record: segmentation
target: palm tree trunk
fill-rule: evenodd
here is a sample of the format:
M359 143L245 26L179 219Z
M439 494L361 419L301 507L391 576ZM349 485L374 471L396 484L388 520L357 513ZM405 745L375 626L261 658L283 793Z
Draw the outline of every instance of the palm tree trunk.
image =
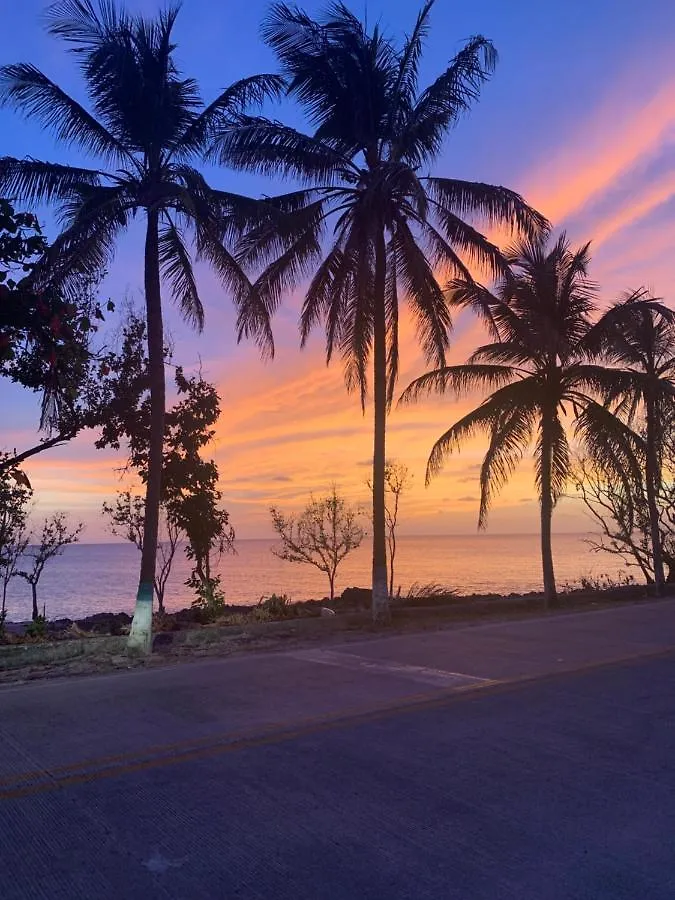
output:
M128 650L134 652L149 653L152 645L152 611L158 537L163 459L165 396L164 356L158 238L159 215L157 209L151 208L148 212L145 251L145 284L149 373L151 405L148 468L146 490L144 532L140 575L135 610L128 642Z
M541 498L540 502L541 520L541 548L545 609L557 605L557 595L552 550L552 536L551 532L553 508L553 502L551 482L552 450L552 436L550 422L545 413L542 420Z
M377 236L375 265L373 347L374 367L374 440L373 463L373 554L372 577L372 615L376 624L389 622L390 612L388 597L388 581L386 541L385 493L387 386L386 313L385 295L386 287L386 252L383 227L379 227Z
M646 458L646 489L649 513L654 576L654 590L657 596L663 595L665 581L660 528L660 519L658 505L658 496L660 489L661 476L658 455L658 439L657 435L658 425L656 420L657 414L653 399L648 397L645 405L646 411L646 425L647 435Z

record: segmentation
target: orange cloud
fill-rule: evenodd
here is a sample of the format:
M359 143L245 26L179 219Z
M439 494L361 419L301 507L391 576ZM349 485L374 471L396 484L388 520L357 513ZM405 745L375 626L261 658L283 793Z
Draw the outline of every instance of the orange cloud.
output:
M625 90L623 86L607 98L602 108L593 112L555 158L544 166L530 179L525 192L528 199L554 222L559 222L582 209L593 199L615 186L620 178L663 146L675 124L675 79L671 79L660 87L647 103L638 100L632 109L627 107Z

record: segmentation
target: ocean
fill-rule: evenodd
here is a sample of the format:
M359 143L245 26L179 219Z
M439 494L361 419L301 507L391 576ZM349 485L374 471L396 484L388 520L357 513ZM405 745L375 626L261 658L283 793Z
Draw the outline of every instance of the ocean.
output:
M463 536L399 537L395 580L405 594L412 583L438 583L463 593L505 593L541 590L541 573L538 535L477 535ZM102 611L132 611L141 556L131 544L78 544L65 548L64 555L48 562L38 587L38 602L49 618L76 618ZM250 604L274 592L299 600L325 597L329 590L326 576L313 567L281 561L272 554L274 540L237 540L237 553L223 558L220 568L227 603ZM561 534L553 536L556 575L559 586L578 583L581 576L618 575L627 569L616 557L591 551L583 535ZM350 586L368 586L370 575L370 545L366 543L343 561L338 571L336 593ZM191 565L179 548L165 596L166 609L175 610L190 604L193 596L185 584ZM31 616L30 586L18 577L11 583L8 594L8 620L21 621Z

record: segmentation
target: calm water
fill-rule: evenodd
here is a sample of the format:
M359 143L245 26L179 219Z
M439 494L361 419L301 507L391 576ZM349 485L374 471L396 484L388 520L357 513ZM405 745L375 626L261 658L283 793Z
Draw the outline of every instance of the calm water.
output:
M538 537L534 535L474 535L462 536L403 537L399 539L396 581L405 592L413 582L438 582L464 593L528 591L541 589ZM139 554L131 544L83 544L67 547L63 556L49 562L39 586L39 605L45 604L48 617L79 617L98 611L132 611L139 566ZM227 601L231 603L252 603L273 592L289 594L295 600L324 597L327 592L327 578L315 568L279 561L271 552L272 540L239 540L237 544L237 555L224 558L221 569ZM613 556L592 553L580 535L558 535L553 538L558 584L577 582L581 575L618 574L621 568ZM370 547L365 545L344 560L338 574L336 591L348 586L367 586L369 581ZM190 604L191 595L184 583L189 574L189 563L180 551L176 557L167 592L167 609L177 609ZM28 618L31 607L29 584L17 578L10 587L7 618L14 621Z

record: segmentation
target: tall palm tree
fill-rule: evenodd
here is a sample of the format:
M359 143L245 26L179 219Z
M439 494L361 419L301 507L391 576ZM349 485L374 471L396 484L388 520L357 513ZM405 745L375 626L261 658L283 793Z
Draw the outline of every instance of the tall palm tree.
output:
M228 229L236 210L245 220L251 201L211 188L196 168L213 125L281 88L278 76L258 76L237 82L204 107L194 80L182 77L175 63L172 34L179 7L171 7L153 19L129 15L110 0L101 0L97 10L91 0L64 0L48 9L48 31L65 40L79 62L92 111L85 108L29 62L0 67L0 102L43 124L60 141L101 160L104 170L7 157L0 159L0 195L57 205L62 229L42 265L42 275L66 293L76 290L79 281L103 270L113 256L117 238L137 215L145 219L145 290L152 411L149 468L146 487L145 536L135 613L129 647L148 651L151 638L152 588L154 579L161 478L165 399L161 286L163 278L185 318L201 329L204 313L193 271L187 236L193 237L197 256L210 262L239 307L240 333L253 331L264 349L271 346L271 332L263 310L253 314L254 325L250 325L250 285L227 247Z
M440 471L445 457L478 431L486 431L490 442L481 467L479 528L485 528L492 497L503 486L534 440L535 475L540 504L542 569L546 604L556 604L557 598L551 540L552 513L570 474L570 446L565 424L566 414L573 413L573 432L594 458L600 459L622 480L635 471L639 438L599 400L608 392L623 393L630 385L626 374L602 365L596 348L606 326L605 316L595 323L592 318L596 308L596 287L588 280L589 244L572 251L564 233L550 249L546 240L521 242L506 254L512 273L498 280L494 293L471 279L455 279L449 286L450 304L472 308L485 322L493 340L474 351L466 364L438 368L411 382L401 398L404 403L414 401L426 393L451 391L457 396L482 387L493 392L477 407L451 426L434 444L427 466L427 482Z
M615 412L624 416L629 424L633 424L638 414L642 414L644 425L645 490L649 515L654 571L655 592L662 594L665 581L658 501L662 486L662 455L665 423L671 421L675 407L675 329L673 312L656 301L644 302L649 296L640 292L638 303L632 297L617 306L610 326L603 333L603 351L610 362L621 369L625 377L625 383L620 390L607 390L606 401L613 405L616 400Z
M265 23L262 34L278 56L290 97L298 102L310 125L308 133L264 117L240 116L236 128L223 127L212 148L216 159L241 169L294 178L299 189L270 200L268 217L249 233L240 248L240 260L262 271L255 285L256 307L272 315L284 293L309 277L300 323L302 345L319 321L325 324L328 362L337 351L344 359L347 388L359 390L364 410L368 388L368 368L372 361L374 412L373 491L373 615L377 621L389 617L385 532L385 457L386 420L398 373L399 300L406 297L428 362L443 366L452 322L439 280L451 275L469 277L467 264L476 263L495 275L504 273L506 264L499 251L469 220L505 224L531 237L547 225L544 218L527 206L519 194L502 187L426 175L439 153L447 134L478 97L480 89L495 68L496 54L491 42L480 36L470 39L440 76L424 90L419 88L418 73L433 0L424 4L411 34L399 48L375 27L371 33L344 5L336 2L318 22L298 9L276 3Z

